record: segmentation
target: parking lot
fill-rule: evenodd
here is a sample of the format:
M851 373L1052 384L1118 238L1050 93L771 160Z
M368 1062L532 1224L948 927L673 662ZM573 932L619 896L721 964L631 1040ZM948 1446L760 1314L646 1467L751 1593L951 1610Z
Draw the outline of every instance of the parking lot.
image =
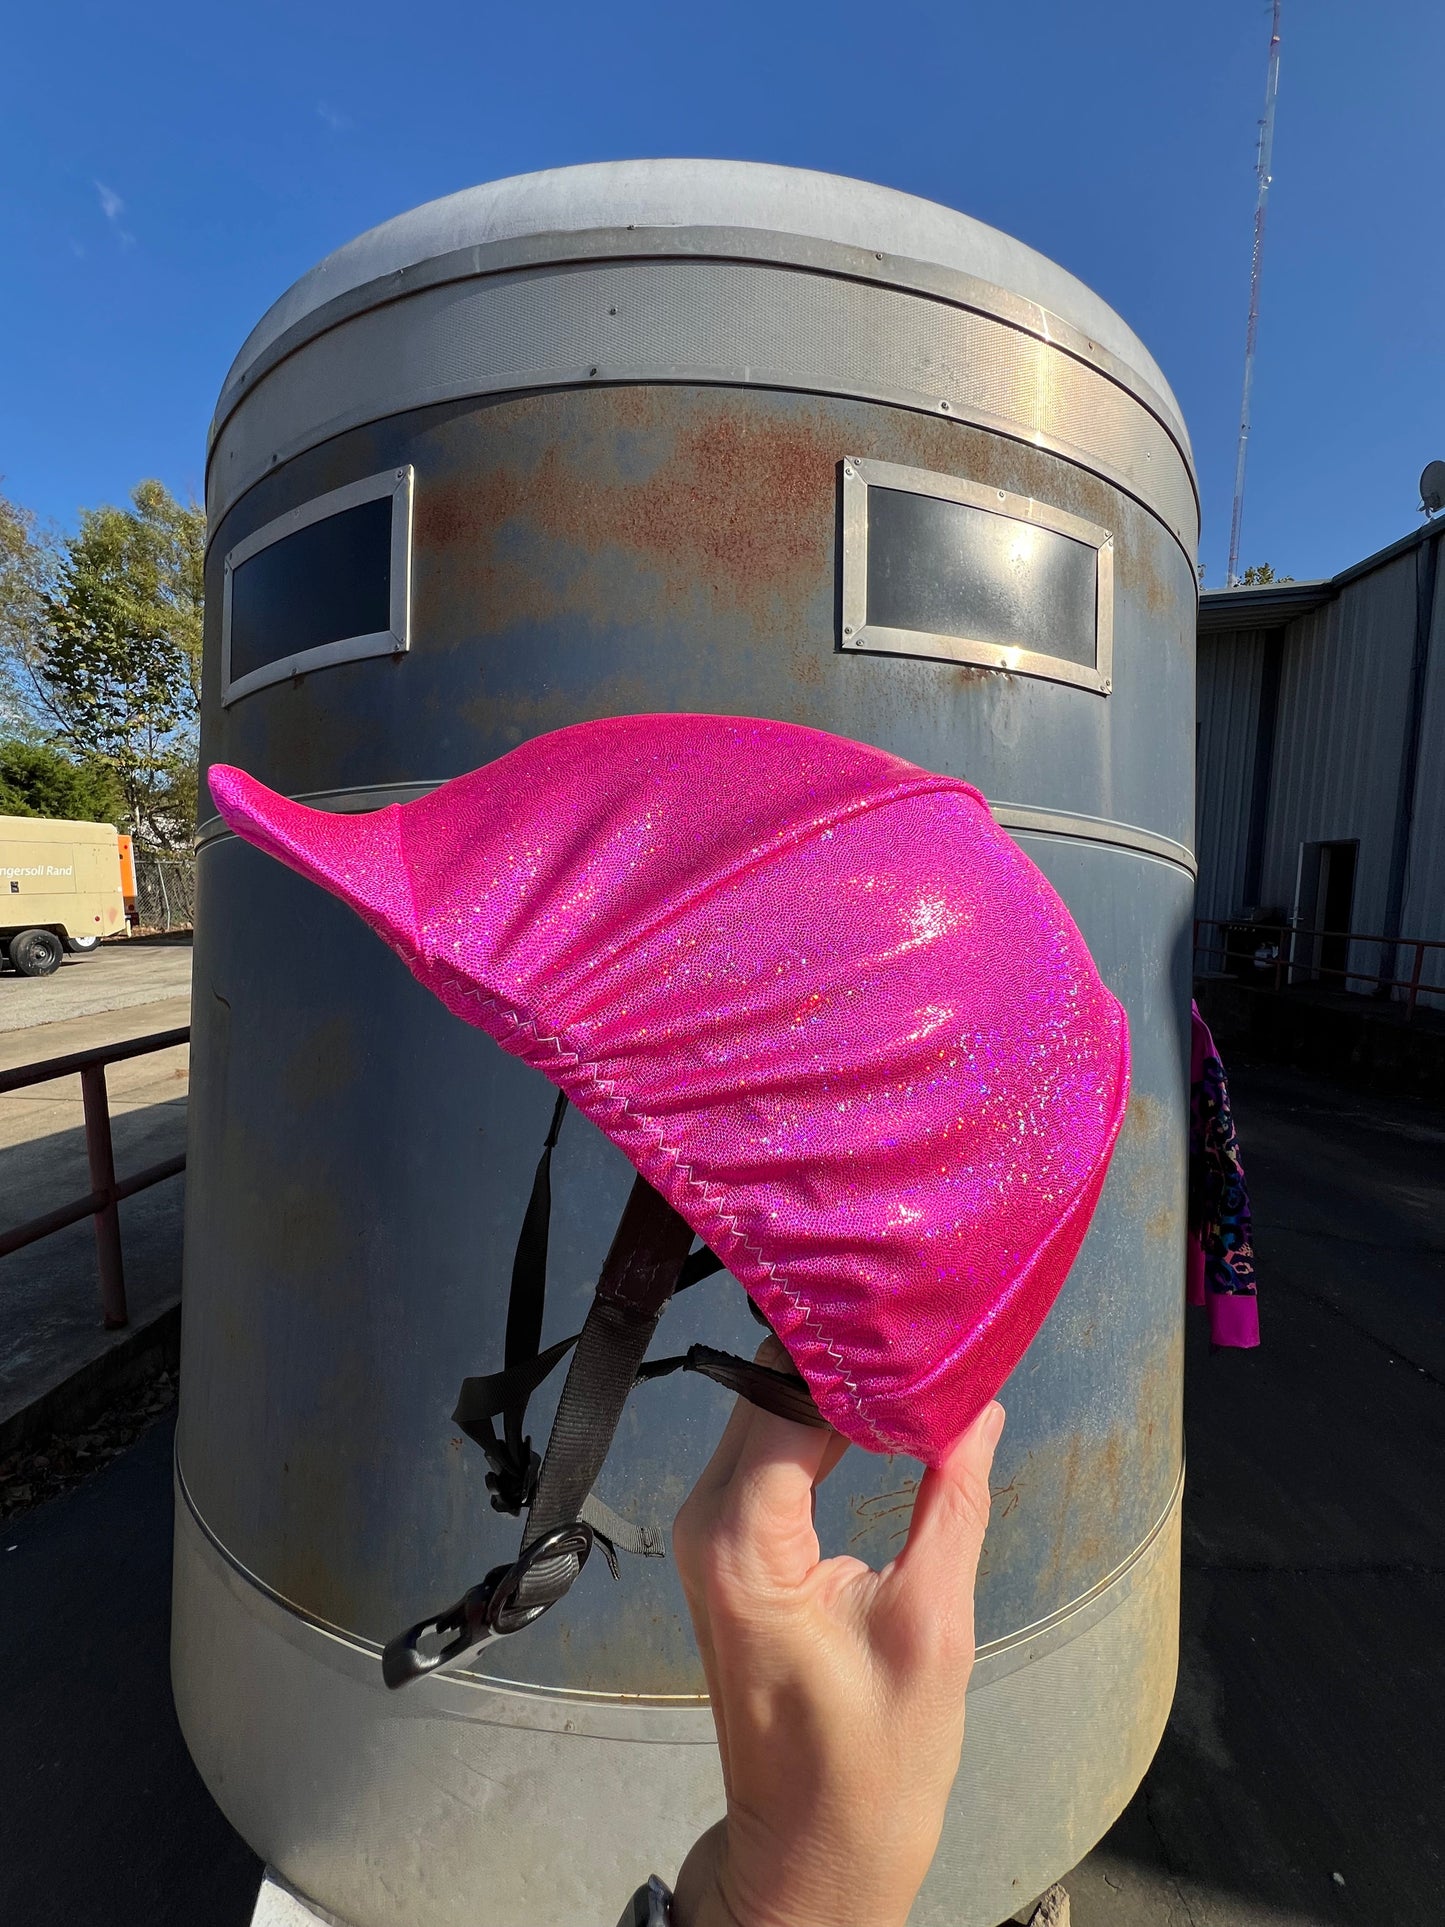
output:
M32 1030L107 1012L133 1009L156 1002L190 995L191 947L188 938L166 937L133 939L104 945L87 956L69 955L53 975L43 978L21 978L9 969L0 974L0 1032ZM20 1061L8 1055L5 1062Z

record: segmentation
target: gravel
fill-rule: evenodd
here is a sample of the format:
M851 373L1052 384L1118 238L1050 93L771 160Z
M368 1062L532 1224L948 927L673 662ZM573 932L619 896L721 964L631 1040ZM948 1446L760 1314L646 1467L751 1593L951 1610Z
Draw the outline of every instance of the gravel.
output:
M132 1445L177 1403L177 1373L162 1370L120 1393L80 1429L48 1435L32 1442L0 1461L0 1520L11 1520L74 1488Z

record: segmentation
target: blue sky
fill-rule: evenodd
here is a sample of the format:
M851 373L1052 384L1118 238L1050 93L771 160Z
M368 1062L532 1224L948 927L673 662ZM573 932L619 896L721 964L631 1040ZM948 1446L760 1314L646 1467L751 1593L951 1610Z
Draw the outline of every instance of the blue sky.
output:
M1270 16L1265 0L1036 0L871 0L728 0L728 5L408 3L103 6L63 0L9 12L0 82L0 473L6 493L67 525L81 505L119 499L144 474L199 495L209 412L231 356L268 303L323 253L383 218L462 185L535 167L634 155L691 154L773 160L867 177L955 205L1024 239L1090 282L1141 334L1175 386L1194 439L1206 512L1202 553L1210 586L1224 581L1246 305L1255 146ZM1344 567L1416 525L1419 469L1445 452L1440 76L1445 69L1445 8L1426 3L1387 13L1365 0L1285 0L1283 61L1243 555L1303 578Z

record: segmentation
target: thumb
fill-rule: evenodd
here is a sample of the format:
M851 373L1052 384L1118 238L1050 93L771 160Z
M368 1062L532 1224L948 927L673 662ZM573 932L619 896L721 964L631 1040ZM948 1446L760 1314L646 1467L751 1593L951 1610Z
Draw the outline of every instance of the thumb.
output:
M941 1464L926 1471L914 1507L907 1543L896 1564L902 1591L935 1611L966 1607L970 1624L972 1593L989 1514L989 1474L1005 1416L1003 1407L994 1400L978 1415Z

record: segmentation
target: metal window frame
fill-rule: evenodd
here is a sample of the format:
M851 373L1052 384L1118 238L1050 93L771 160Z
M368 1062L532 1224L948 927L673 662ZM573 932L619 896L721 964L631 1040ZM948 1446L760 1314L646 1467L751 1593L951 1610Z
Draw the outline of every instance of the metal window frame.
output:
M841 648L850 651L892 654L978 666L1070 685L1108 697L1112 690L1114 580L1112 532L1055 506L964 478L883 462L846 456L842 463L842 545ZM950 635L867 624L868 490L872 486L958 503L1061 535L1096 550L1096 656L1092 667L1036 651Z
M263 688L340 663L407 652L410 646L413 467L409 465L377 473L323 494L262 526L226 553L223 563L223 600L221 642L221 703L223 708ZM390 624L386 630L342 638L279 658L233 680L231 670L233 580L235 571L259 553L307 527L387 495L392 497L390 580Z

